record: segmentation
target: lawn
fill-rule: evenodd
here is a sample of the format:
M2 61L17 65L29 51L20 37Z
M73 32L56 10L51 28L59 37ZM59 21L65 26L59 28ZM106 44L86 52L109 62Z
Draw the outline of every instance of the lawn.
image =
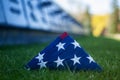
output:
M24 64L25 64L34 56L46 46L50 43L50 42L38 44L20 45L13 45L1 46L0 49L0 80L120 80L120 41L116 41L111 39L103 38L105 37L96 38L89 36L91 37L87 37L83 36L84 37L74 37L87 52L94 58L96 62L102 66L103 70L103 71L99 73L94 71L85 71L87 72L81 71L75 72L71 72L68 70L61 71L59 70L50 70L46 69L30 71L24 69Z

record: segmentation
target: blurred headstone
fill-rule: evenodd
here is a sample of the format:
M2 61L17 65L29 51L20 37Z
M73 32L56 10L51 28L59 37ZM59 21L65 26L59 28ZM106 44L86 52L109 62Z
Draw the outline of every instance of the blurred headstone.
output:
M27 14L26 12L28 20L30 28L37 29L41 29L42 28L47 29L50 27L46 26L46 25L42 20L42 19L44 16L44 14L40 11L39 10L37 6L38 6L39 2L39 0L24 0L24 2L26 10Z
M2 0L5 13L6 19L8 24L16 26L25 27L27 26L27 22L24 14L24 10L22 4L22 0Z
M5 23L5 20L3 10L3 5L1 0L0 1L0 23Z
M34 28L39 29L40 29L52 31L57 32L64 32L64 31L76 33L83 33L83 30L81 24L79 23L68 14L61 8L55 3L53 1L49 0L24 0L25 6L27 12L27 16L29 23L30 27L36 29Z
M52 0L65 11L68 13L78 21L81 22L83 19L85 11L86 13L87 8L84 2L84 0L61 0L63 1L59 0Z

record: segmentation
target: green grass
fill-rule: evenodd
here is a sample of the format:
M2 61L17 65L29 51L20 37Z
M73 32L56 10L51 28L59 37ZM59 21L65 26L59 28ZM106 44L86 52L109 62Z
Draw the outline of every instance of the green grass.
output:
M99 73L94 71L89 71L83 72L85 71L73 72L73 73L67 70L62 71L58 70L52 70L44 69L40 70L28 71L27 70L23 68L26 63L34 56L45 47L48 43L35 44L23 45L5 46L1 46L0 49L0 80L120 80L120 42L118 41L113 40L104 38L104 37L97 38L89 37L76 37L75 39L79 42L82 47L95 59L97 63L101 65L103 69L103 71Z

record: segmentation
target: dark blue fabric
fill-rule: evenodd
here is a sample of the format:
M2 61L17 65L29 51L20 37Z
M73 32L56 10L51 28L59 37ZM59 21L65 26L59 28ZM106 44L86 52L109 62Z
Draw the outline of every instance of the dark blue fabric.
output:
M102 70L100 66L95 62L93 62L89 63L90 60L86 57L91 56L85 52L83 48L79 47L74 48L74 45L70 43L74 42L74 38L73 40L70 36L68 36L63 39L59 37L55 40L43 50L39 53L42 54L44 54L43 59L44 63L45 62L47 61L46 66L47 68L52 69L68 69L68 68L73 71L74 69L75 71L82 70L95 70L100 71ZM35 69L40 69L40 65L38 65L39 61L39 60L35 58L39 55L35 56L30 62L29 61L25 67L28 69L32 70ZM82 57L79 60L80 64L76 63L77 64L72 64L75 63L71 60L74 56L75 54L78 57ZM58 52L58 47L55 46L60 42L63 43L65 43L64 48L66 49L60 49ZM58 56L60 59L64 59L63 63L63 67L62 65L59 65L57 68L57 63L54 62L58 59Z

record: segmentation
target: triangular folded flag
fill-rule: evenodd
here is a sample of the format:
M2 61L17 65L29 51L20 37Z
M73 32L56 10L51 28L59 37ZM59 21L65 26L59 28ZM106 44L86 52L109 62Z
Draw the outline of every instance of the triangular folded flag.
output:
M29 70L39 69L43 68L56 69L68 69L72 71L85 70L94 70L99 71L103 70L101 68L90 55L86 53L82 47L81 47L77 41L73 39L65 32L63 34L58 37L49 45L43 50L36 55L32 60L25 65L25 69L26 68Z

